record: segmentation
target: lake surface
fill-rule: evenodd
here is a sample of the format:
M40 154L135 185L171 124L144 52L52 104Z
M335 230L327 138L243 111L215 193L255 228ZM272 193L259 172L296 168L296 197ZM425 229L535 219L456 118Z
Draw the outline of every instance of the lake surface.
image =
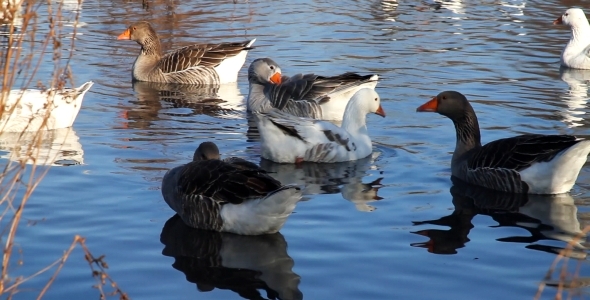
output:
M85 1L71 66L77 86L90 79L95 82L71 131L53 133L67 138L67 146L28 202L16 240L22 265L12 267L11 276L32 274L59 257L79 233L95 256L106 255L109 275L133 299L507 299L532 299L558 251L590 222L590 166L585 166L571 195L522 199L487 194L451 185L450 160L456 139L451 121L436 114L417 114L414 109L443 90L457 90L469 97L479 117L483 142L523 133L559 133L590 137L587 102L590 71L560 71L559 55L570 35L569 27L551 25L569 6L582 5L584 1L542 1L506 0L417 2L332 0L320 1L146 1ZM216 142L225 156L236 156L260 163L258 133L248 120L244 102L248 92L246 70L252 59L269 56L281 65L284 74L311 73L333 75L348 71L379 74L382 78L377 87L387 117L368 116L368 125L374 144L374 156L357 162L329 165L306 164L300 167L261 162L285 183L298 183L306 187L306 195L279 234L262 237L241 237L192 230L181 225L160 195L160 181L166 170L189 161L198 143L208 140ZM257 38L236 84L222 87L217 93L225 102L200 104L202 91L186 91L185 95L160 91L157 85L131 83L131 67L140 47L133 41L116 41L117 36L136 20L149 20L158 32L166 50L197 42L239 41ZM94 299L99 295L81 249L76 249L47 294L46 299ZM572 268L581 261L580 277L590 276L585 238L573 252ZM16 299L33 299L48 278L40 276L24 284ZM547 286L542 298L551 300L557 289ZM376 192L366 185L379 179L382 187ZM586 294L585 288L570 291L578 298ZM217 253L223 253L225 268L219 267Z

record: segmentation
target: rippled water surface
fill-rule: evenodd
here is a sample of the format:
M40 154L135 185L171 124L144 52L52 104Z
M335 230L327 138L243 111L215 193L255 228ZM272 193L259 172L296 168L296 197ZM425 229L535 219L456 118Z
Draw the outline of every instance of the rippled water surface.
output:
M76 234L83 235L93 254L105 254L110 276L134 299L239 299L243 298L318 299L531 299L558 251L588 223L590 166L585 166L571 195L525 199L492 195L453 186L450 180L450 155L454 148L455 136L451 121L439 115L415 113L415 108L443 90L459 90L471 100L480 120L483 142L522 133L563 133L590 136L587 103L590 71L559 71L559 53L569 38L569 28L551 25L570 5L583 5L584 1L483 0L479 1L354 1L350 0L302 1L150 1L84 0L72 66L76 84L95 80L71 132L52 133L66 138L69 149L52 168L37 189L24 213L28 223L19 228L17 240L23 265L14 268L15 275L33 273L61 255ZM387 117L368 116L368 127L374 142L373 157L345 164L289 166L260 161L258 137L247 118L244 101L248 91L246 68L254 58L270 57L280 64L285 74L310 73L333 75L347 71L379 74L382 79L377 87ZM196 146L204 140L215 140L224 154L260 162L284 182L306 185L306 195L279 234L261 237L244 237L191 230L180 224L160 195L160 180L167 169L189 161ZM213 91L187 90L180 94L168 92L155 84L131 84L131 66L140 46L130 41L117 41L115 37L136 20L150 20L159 34L166 50L197 42L239 41L258 38L236 83ZM48 299L87 299L98 298L88 266L77 249L47 294ZM585 239L577 244L572 256L582 262L580 276L590 276ZM21 298L33 297L46 281L36 278L22 286ZM548 286L542 297L549 299L557 290ZM224 267L220 267L212 253L222 254ZM211 101L210 94L217 94L224 102ZM368 183L381 183L378 191ZM0 148L11 145L7 137Z

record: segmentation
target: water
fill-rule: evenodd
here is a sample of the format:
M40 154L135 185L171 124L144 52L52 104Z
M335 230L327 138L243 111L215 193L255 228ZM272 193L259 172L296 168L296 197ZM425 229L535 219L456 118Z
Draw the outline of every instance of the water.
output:
M84 1L76 49L71 63L77 85L88 80L95 81L68 139L70 151L57 163L68 167L52 167L27 206L16 240L22 265L13 267L11 276L32 274L61 255L76 234L84 236L94 255L106 254L110 276L134 299L232 299L264 297L319 299L531 299L558 251L588 223L590 167L583 168L572 194L554 198L515 199L450 188L450 158L455 136L451 121L439 115L415 113L415 108L443 90L459 90L471 100L480 120L483 142L523 133L560 133L588 136L587 108L589 71L559 71L559 53L569 38L569 28L551 24L568 6L562 1L466 1L418 2L330 0L326 1L148 1L149 7L142 7L142 1ZM260 162L256 130L249 127L244 98L248 91L245 68L257 57L270 57L280 64L284 74L311 73L328 75L351 71L379 74L382 78L377 87L387 118L369 116L368 121L375 148L373 157L352 163L297 168L266 163L262 167L275 171L285 183L294 182L307 185L305 197L278 235L251 238L202 232L179 227L159 191L160 180L167 169L189 161L197 144L208 139L216 142L224 154ZM130 70L139 45L115 39L133 20L151 20L167 50L198 41L238 41L257 38L256 49L250 52L237 84L225 86L219 91L185 91L185 96L161 91L156 84L131 84ZM84 299L98 297L89 268L77 248L46 296L50 299ZM18 298L33 298L48 278L38 277L24 284ZM582 262L581 276L590 276L583 242L572 255ZM210 261L219 261L206 250L224 254L224 264L235 269L212 267ZM215 92L228 102L198 102ZM380 179L382 186L376 193L364 184ZM548 300L557 289L547 287L543 297ZM584 1L567 1L567 5L582 5Z

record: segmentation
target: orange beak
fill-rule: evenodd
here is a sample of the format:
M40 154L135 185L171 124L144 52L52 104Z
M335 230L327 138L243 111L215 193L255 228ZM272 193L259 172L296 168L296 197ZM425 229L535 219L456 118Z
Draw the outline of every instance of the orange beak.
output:
M117 40L130 40L130 30L128 29L126 30L117 37Z
M382 117L385 117L386 115L381 105L380 105L376 111L375 114L376 114Z
M418 107L416 110L418 112L437 112L438 104L437 97L433 97L431 100Z
M281 84L282 80L281 73L278 72L276 73L270 77L270 81L274 84Z
M563 24L562 16L560 16L560 17L556 19L553 23L553 25Z

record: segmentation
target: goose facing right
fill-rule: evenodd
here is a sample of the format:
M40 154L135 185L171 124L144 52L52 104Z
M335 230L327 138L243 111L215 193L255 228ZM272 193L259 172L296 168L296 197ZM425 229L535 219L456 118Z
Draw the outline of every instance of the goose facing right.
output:
M170 170L166 173L162 181L162 193L165 201L181 218L187 225L196 228L246 235L268 234L278 232L294 209L302 194L301 189L292 185L285 186L270 176L255 164L242 159L233 157L221 160L217 146L211 142L204 142L199 145L194 154L193 161Z
M347 104L355 93L364 88L374 89L378 82L378 75L374 74L368 75L360 75L356 73L349 72L334 76L321 76L313 74L298 74L291 77L282 75L280 66L270 58L261 58L253 61L248 69L249 91L247 102L247 110L254 113L265 113L274 108L299 117L306 117L323 120L342 120L343 114Z
M561 16L554 21L553 24L559 24L570 25L572 33L570 40L562 51L560 60L562 65L569 68L580 69L590 69L590 25L583 10L578 8L570 8Z
M457 142L451 161L451 171L453 176L467 183L505 192L518 193L545 194L558 194L565 193L571 190L590 152L590 140L579 139L571 135L551 135L529 134L496 140L482 146L480 140L480 132L477 117L472 107L464 95L455 91L446 91L439 94L426 103L417 108L417 112L436 112L451 119L455 125Z

